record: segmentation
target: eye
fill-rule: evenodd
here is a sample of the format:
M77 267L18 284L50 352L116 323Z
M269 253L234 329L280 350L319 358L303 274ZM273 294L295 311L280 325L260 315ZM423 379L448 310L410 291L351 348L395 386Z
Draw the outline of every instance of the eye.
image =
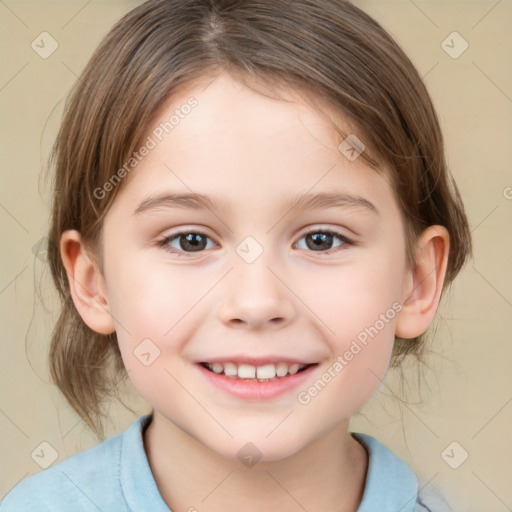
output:
M185 231L172 234L157 242L158 245L163 247L167 251L178 255L188 257L189 253L200 252L204 250L209 249L207 241L211 239L206 234L194 231Z
M162 247L167 251L180 257L190 257L194 253L198 253L210 249L216 245L209 236L201 232L195 231L184 231L172 234L157 242L157 245ZM300 246L300 241L304 239L306 247L298 247L302 249L310 249L314 252L319 252L323 254L331 254L336 249L348 245L355 245L352 241L339 232L328 229L317 228L309 231L300 238L296 245ZM333 247L336 239L340 242ZM208 240L213 243L208 245Z
M355 244L341 233L327 229L318 229L318 228L309 231L303 235L297 244L297 247L301 240L305 240L306 249L311 249L315 252L320 252L324 254L329 254L335 250L333 249L347 245L351 245ZM341 242L333 248L332 245L335 239L337 239Z

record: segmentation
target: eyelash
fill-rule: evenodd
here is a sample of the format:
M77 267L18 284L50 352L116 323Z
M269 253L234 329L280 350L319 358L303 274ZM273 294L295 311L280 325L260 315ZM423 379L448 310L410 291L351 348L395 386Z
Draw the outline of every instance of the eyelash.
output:
M182 235L191 234L199 235L206 238L211 239L208 235L200 231L190 230L192 231L183 231L172 234L157 242L157 245L170 253L175 254L179 257L191 257L196 253L192 252L187 252L170 248L168 244ZM349 239L341 233L330 229L323 229L315 228L303 233L299 240L311 234L327 234L337 238L342 242L339 246L327 251L307 251L310 252L317 252L324 255L329 255L334 252L345 246L355 245L355 242ZM199 253L206 251L202 251L196 251Z

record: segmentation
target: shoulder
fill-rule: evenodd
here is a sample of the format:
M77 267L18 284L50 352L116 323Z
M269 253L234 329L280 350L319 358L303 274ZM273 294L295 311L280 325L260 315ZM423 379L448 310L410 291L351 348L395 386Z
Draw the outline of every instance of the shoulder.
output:
M418 479L406 462L393 453L390 449L368 434L358 433L352 433L352 436L364 446L368 454L368 467L363 498L357 512L372 512L376 510L383 512L395 512L399 509L403 512L448 512L452 510L437 492L432 489L420 489Z
M439 489L432 485L426 485L422 486L418 494L417 507L417 512L451 512L454 510L447 502Z
M120 512L125 510L121 504L125 503L120 483L120 463L123 440L128 431L101 442L94 447L74 455L54 466L30 476L19 483L7 494L0 504L0 512L27 512L31 511L46 512L83 512L103 510L115 510ZM142 418L139 418L129 430L136 428Z
M56 511L85 511L101 509L101 505L97 504L98 496L107 495L107 489L115 494L117 490L115 483L118 467L120 444L120 436L115 436L94 447L77 454L52 467L30 476L18 484L9 492L0 505L0 512Z

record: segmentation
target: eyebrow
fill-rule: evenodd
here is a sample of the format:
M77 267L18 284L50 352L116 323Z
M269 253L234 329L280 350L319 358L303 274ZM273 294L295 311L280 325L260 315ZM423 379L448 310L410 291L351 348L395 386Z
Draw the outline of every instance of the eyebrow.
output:
M229 202L222 200L222 201L203 194L193 193L174 193L166 192L158 195L150 195L143 200L134 211L132 215L139 215L143 213L162 208L177 208L201 210L207 209L214 211L229 211ZM337 207L352 207L363 208L376 215L380 215L378 210L375 205L365 198L342 193L325 193L307 194L291 197L285 205L288 213L297 211Z

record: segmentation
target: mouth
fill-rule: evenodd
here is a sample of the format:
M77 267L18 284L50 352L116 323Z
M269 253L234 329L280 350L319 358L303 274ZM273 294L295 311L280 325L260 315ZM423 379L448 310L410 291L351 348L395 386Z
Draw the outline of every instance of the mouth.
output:
M282 380L303 372L319 363L290 363L286 362L270 363L255 365L245 363L227 362L201 362L200 365L208 371L217 375L226 377L233 380L249 381L262 383Z

